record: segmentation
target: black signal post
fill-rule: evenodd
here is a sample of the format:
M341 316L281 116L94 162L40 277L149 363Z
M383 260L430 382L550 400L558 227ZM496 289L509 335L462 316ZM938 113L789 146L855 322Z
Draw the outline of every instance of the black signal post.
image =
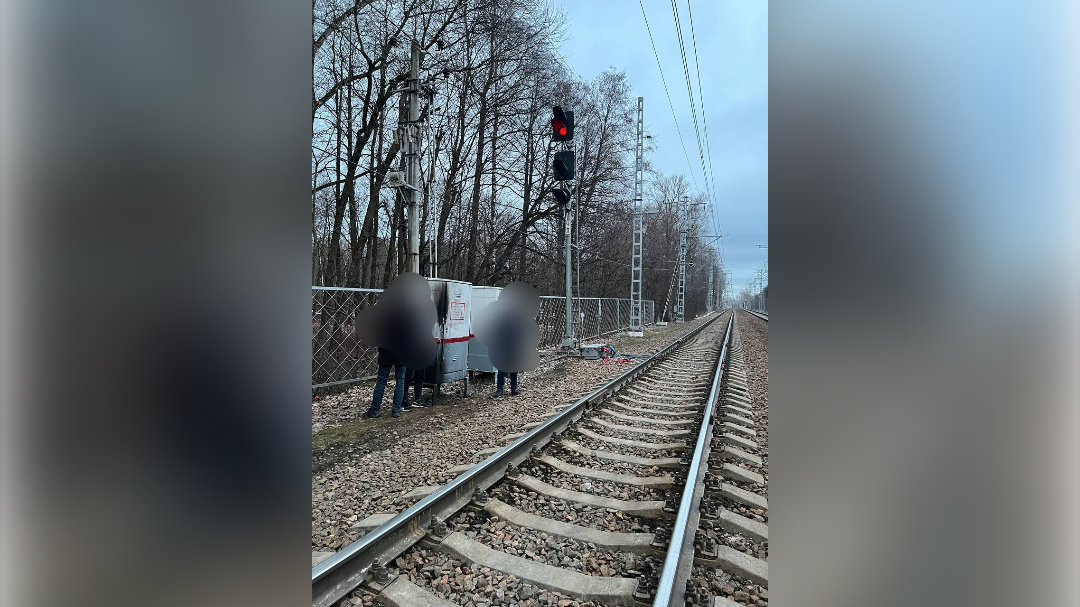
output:
M552 191L553 197L562 208L564 217L564 234L566 261L566 303L565 307L566 323L562 345L573 353L575 345L572 316L573 312L571 275L572 235L571 228L573 188L562 183L574 180L575 172L575 154L569 143L573 139L574 123L574 115L572 111L564 111L561 106L552 106L551 132L552 142L559 143L553 156L552 165L553 180L558 184Z

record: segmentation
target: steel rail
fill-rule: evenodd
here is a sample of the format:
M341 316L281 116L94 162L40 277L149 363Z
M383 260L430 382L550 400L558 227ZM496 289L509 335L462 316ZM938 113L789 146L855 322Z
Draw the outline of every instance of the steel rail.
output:
M529 457L534 449L546 444L584 414L588 405L601 400L615 392L665 358L678 347L720 318L719 313L715 318L688 332L648 358L641 364L631 368L568 407L407 509L386 523L373 530L312 569L312 607L329 607L362 584L376 558L385 565L423 538L435 517L445 520L471 502L476 492L487 489L503 478L509 466L518 466Z
M768 322L768 314L762 313L755 311L750 310L746 310L746 311L755 316L767 322Z
M719 394L734 323L734 313L730 317L698 436L679 507L670 537L670 542L658 582L654 607L680 607L685 604L685 585L690 575L694 557L694 539L699 520L699 505L704 486L704 477L711 448L712 432L712 418L715 402Z

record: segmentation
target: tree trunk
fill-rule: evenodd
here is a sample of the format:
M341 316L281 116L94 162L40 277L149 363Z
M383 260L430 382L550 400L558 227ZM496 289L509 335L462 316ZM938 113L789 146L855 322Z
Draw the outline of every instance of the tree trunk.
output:
M469 233L467 257L467 264L465 270L465 281L474 282L477 274L477 254L479 230L479 214L481 185L484 162L483 156L484 148L482 138L486 127L487 111L487 98L485 94L481 98L478 121L478 137L475 167L469 214Z
M346 286L361 287L360 280L360 231L358 211L357 207L358 203L354 186L344 193L348 200L350 234L349 232L350 250L349 269L347 273ZM351 125L354 117L352 104L353 88L350 83L345 93L346 101L346 110L347 124ZM346 130L347 135L346 148L351 155L353 140L351 128ZM350 73L352 67L350 61Z
M493 112L490 156L491 160L491 183L489 220L487 225L491 232L484 265L490 264L486 273L490 284L496 284L503 272L503 264L496 260L495 248L500 238L496 225L497 219L497 148L499 117L499 109L496 105Z
M448 221L452 210L454 201L460 198L460 191L457 181L461 165L461 160L465 143L465 114L467 98L467 90L463 84L459 100L457 128L450 150L451 156L449 169L445 178L436 236L436 243L440 250L443 251ZM448 256L443 253L442 258L447 260Z
M378 229L379 223L378 215L379 203L380 183L374 177L377 171L378 159L381 155L381 149L383 142L381 131L379 136L373 139L369 162L369 174L373 177L369 178L369 198L360 239L361 247L364 251L362 284L368 287L372 287L375 274L375 260L377 256Z

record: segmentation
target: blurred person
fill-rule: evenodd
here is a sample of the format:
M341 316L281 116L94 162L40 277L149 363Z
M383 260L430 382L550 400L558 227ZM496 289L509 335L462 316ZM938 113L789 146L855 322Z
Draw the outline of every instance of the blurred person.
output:
M395 368L395 388L392 406L392 417L399 418L403 408L403 401L405 390L405 381L406 367L400 362L396 353L392 350L379 346L378 351L378 360L379 366L376 383L373 393L373 400L370 408L361 418L378 418L380 414L381 404L391 368ZM409 406L405 411L412 410Z
M497 369L495 398L504 395L505 378L510 375L511 395L518 395L518 372L535 369L539 361L536 345L539 338L539 330L535 319L541 303L535 287L523 282L514 282L504 288L498 299L483 310L483 314L474 320L474 330L477 340L487 347L492 365Z
M505 379L508 375L510 379L511 395L516 396L520 394L518 390L518 372L516 371L506 372L498 369L497 374L497 383L495 397L502 397L504 394Z
M392 366L395 370L396 382L393 405L393 417L399 417L401 411L411 411L412 403L404 403L406 392L406 373L409 381L419 383L416 392L418 398L422 387L423 371L409 371L423 369L435 359L437 346L430 332L436 321L436 312L428 282L416 273L408 272L400 275L386 288L374 305L360 310L357 316L357 336L365 344L378 347L379 370L371 408L363 417L378 418L385 387Z
M357 316L357 336L365 344L394 351L396 361L408 369L424 369L433 362L437 353L437 345L432 337L431 331L436 322L436 310L427 281L415 273L400 274L381 295L375 305L362 309Z

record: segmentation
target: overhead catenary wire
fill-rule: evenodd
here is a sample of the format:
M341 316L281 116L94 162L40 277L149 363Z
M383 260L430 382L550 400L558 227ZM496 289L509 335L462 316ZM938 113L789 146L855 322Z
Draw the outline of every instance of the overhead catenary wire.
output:
M715 177L711 155L711 146L709 141L704 99L699 58L696 41L696 35L692 13L691 0L687 0L688 13L690 22L695 64L695 68L697 75L699 93L698 98L701 109L706 151L708 157L710 178L712 185L712 196L713 204L711 208L714 226L713 226L717 233L722 233L720 224L716 209L716 204Z
M683 26L678 17L678 5L675 0L671 0L672 6L672 15L675 20L675 31L678 42L679 55L683 63L683 75L686 80L686 91L690 99L690 116L693 122L693 134L698 142L698 156L701 160L701 176L705 183L705 196L711 188L708 184L708 175L705 171L705 155L701 143L701 128L698 124L698 108L693 101L693 86L690 82L690 68L686 58L686 46L683 42Z
M713 201L710 206L710 222L715 232L722 233L722 227L717 216L714 178L712 173L711 148L709 152L709 162L710 172L706 171L704 147L702 141L701 131L696 114L696 105L693 99L693 91L682 31L675 0L671 0L678 38L686 85L691 104L692 120L695 130L696 141L698 145L700 166L705 186L705 195ZM670 94L659 55L642 0L639 0L639 5L658 67L680 141L689 170L688 174L696 189L698 189L694 168L689 158ZM696 34L692 31L695 54L695 66L699 83L699 93L701 93L700 76L700 65L696 52ZM725 251L724 244L721 240L719 266L724 267ZM700 94L700 103L704 103L703 94Z
M694 97L692 84L685 46L683 33L676 0L671 0L672 12L674 20L684 74L699 153L702 174L706 185L706 196L711 199L710 210L710 219L713 229L718 233L722 233L722 226L718 217L716 207L715 176L712 169L711 150L708 141L706 127L706 135L703 143ZM697 50L696 40L689 0L687 0L691 24L691 28L695 65L695 70L698 82L698 101L701 105L703 124L705 115L703 90L701 85L700 66ZM720 257L722 266L724 257L724 247L721 241ZM709 169L707 173L705 159L707 149L709 157Z
M644 7L642 0L639 0L639 3L650 41L655 56L662 81L676 127L677 132L687 163L688 168L691 170L690 175L691 179L694 183L695 188L698 188L693 172L693 168L689 160L689 157L681 131L673 104L663 71L662 66Z

